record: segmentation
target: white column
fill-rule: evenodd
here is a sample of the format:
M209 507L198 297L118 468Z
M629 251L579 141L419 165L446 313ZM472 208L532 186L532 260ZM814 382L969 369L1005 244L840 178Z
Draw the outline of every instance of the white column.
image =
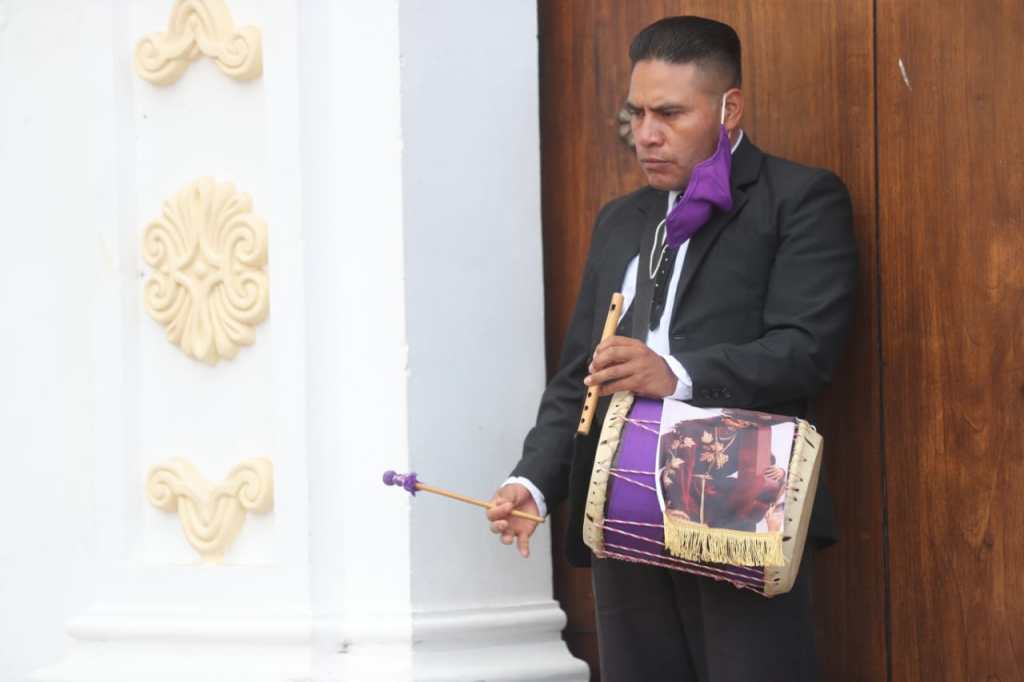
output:
M78 253L94 262L95 279L63 283L87 288L92 329L61 340L62 352L85 346L93 399L80 407L93 425L93 442L78 443L94 470L80 472L68 487L86 486L95 494L85 566L90 569L92 598L88 606L68 612L65 629L70 638L65 656L32 674L32 679L68 682L170 680L274 682L310 676L313 611L310 590L310 465L307 454L306 307L303 271L303 226L299 102L298 14L293 4L228 0L235 22L263 29L263 76L244 83L227 78L206 56L195 61L174 85L156 87L132 71L132 47L143 34L166 30L173 2L91 2L74 18L62 4L20 8L59 25L72 21L79 40L77 58L66 60L49 85L57 90L87 81L89 95L61 112L65 124L78 125L86 150L54 154L51 164L78 162L86 167L80 178L96 185L95 210L42 227L56 234L81 230L89 232L93 248ZM213 366L194 360L166 340L164 329L143 307L143 282L151 271L141 256L145 225L161 215L161 204L202 175L229 182L252 197L253 211L269 225L270 316L255 329L255 343ZM210 482L219 482L240 461L260 457L273 462L274 506L268 513L250 513L220 565L205 564L183 535L181 519L148 503L145 492L147 470L174 457L186 457ZM37 51L14 55L26 65L47 55L41 43Z
M49 273L54 288L25 288L18 314L27 317L63 304L72 318L49 345L5 347L29 367L15 374L14 393L25 390L52 356L60 357L72 400L26 402L26 410L54 409L53 424L70 424L68 435L37 438L10 422L16 465L35 488L5 500L36 500L54 480L38 462L52 462L70 495L45 497L45 541L29 542L18 566L36 564L58 590L37 589L28 570L16 574L40 608L1 632L41 644L13 663L17 678L51 682L197 682L586 680L586 665L570 656L560 637L565 618L552 599L548 527L538 531L526 562L487 532L482 510L382 486L384 469L416 470L424 481L488 498L515 462L542 388L544 375L537 80L536 7L530 2L307 1L226 0L236 24L262 30L263 76L251 82L231 81L205 56L192 64L176 84L158 88L132 73L132 47L144 33L165 30L172 0L89 2L74 6L0 0L0 46L6 95L14 73L33 71L42 83L3 122L10 141L40 101L49 124L24 128L40 142L12 143L3 167L7 187L20 169L53 168L52 183L15 200L13 221L47 237L23 242L75 246L75 256L53 249L64 264ZM270 315L256 330L255 344L211 367L185 356L143 308L141 236L164 202L191 180L207 175L237 184L269 227ZM146 501L144 485L148 468L175 456L186 456L209 480L218 481L241 459L263 456L274 463L274 506L267 514L251 513L220 565L203 564L183 535L180 520ZM56 47L24 37L43 28L66 38ZM51 565L50 545L68 546L63 569ZM62 144L43 144L64 126L79 126ZM62 657L54 655L62 626L69 636Z
M536 5L529 2L483 3L472 0L401 3L403 166L406 304L409 345L409 449L412 466L423 479L486 499L519 459L523 437L533 421L544 380L542 239L540 223L540 160ZM566 618L552 598L550 538L546 524L535 533L528 561L487 532L482 511L423 496L413 501L411 574L416 680L587 680L586 665L568 655L560 635Z
M308 186L307 293L311 311L310 344L311 453L324 469L312 479L333 482L324 499L326 513L314 517L314 546L325 546L324 561L314 563L314 584L323 586L320 667L344 679L395 680L400 667L411 663L411 680L586 680L586 665L570 656L559 635L566 619L551 596L550 539L545 525L536 535L532 559L524 561L488 533L481 510L422 494L415 499L378 483L383 469L416 470L423 480L486 499L514 464L543 386L543 320L535 6L529 3L482 4L468 1L354 3L306 10L303 24L305 63L329 65L325 73L304 73L306 149L315 168ZM317 452L317 423L336 448Z
M303 140L306 222L305 256L309 326L308 348L311 497L313 512L309 529L313 544L311 581L317 626L317 680L412 680L412 633L410 599L410 513L408 501L380 482L383 470L408 468L408 396L402 169L401 90L397 0L377 2L303 3L301 18Z

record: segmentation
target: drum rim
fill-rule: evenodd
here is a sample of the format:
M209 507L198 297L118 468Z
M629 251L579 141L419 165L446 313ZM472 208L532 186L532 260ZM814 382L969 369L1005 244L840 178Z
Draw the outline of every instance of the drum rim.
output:
M614 394L609 405L601 430L591 473L582 532L584 542L598 558L604 558L604 534L602 526L605 520L605 508L607 501L609 470L620 445L628 414L634 402L634 393L623 391Z
M821 456L823 448L823 438L812 425L804 420L796 418L798 433L790 459L790 464L787 476L785 533L781 542L786 563L781 567L765 567L765 595L770 597L789 592L794 584L801 562L821 469Z

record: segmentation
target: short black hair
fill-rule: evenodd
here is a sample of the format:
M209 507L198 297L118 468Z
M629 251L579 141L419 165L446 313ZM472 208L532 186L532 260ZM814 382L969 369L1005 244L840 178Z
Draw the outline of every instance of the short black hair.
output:
M629 54L633 67L640 61L657 60L675 64L693 63L702 68L710 68L719 72L727 89L740 87L742 79L741 66L741 42L735 30L725 23L697 16L677 16L662 19L642 29L635 37L630 45Z

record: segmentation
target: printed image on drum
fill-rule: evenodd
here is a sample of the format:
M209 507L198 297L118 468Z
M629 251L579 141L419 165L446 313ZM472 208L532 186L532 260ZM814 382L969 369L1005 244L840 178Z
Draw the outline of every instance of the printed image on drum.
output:
M614 395L602 428L592 474L583 531L585 541L597 556L658 565L732 583L769 597L789 591L798 571L820 466L821 437L804 421L743 410L695 408L681 401L635 398L627 392Z

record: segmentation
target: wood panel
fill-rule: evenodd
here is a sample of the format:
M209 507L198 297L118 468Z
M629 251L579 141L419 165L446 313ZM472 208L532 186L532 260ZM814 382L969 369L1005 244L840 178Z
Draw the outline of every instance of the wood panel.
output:
M726 21L738 30L744 45L744 72L747 107L744 128L764 151L835 170L847 182L854 200L856 228L861 250L861 306L845 365L817 411L827 442L827 476L837 504L843 543L821 555L815 576L825 680L885 680L884 592L877 330L875 158L872 1L858 0L831 3L712 0L693 2L642 0L543 0L539 1L543 207L548 366L553 371L577 293L593 219L603 202L645 184L631 151L616 138L616 116L627 93L629 76L628 45L634 33L653 20L673 14L699 14ZM575 654L589 658L596 671L593 611L589 572L569 569L555 540L555 593L570 617L565 636Z
M878 0L878 107L880 214L883 290L882 318L887 469L890 508L893 680L1024 680L1024 451L1019 428L1024 410L1024 136L1019 120L1021 90L1024 86L1024 8L1019 0L912 3Z

